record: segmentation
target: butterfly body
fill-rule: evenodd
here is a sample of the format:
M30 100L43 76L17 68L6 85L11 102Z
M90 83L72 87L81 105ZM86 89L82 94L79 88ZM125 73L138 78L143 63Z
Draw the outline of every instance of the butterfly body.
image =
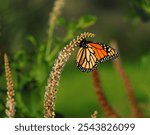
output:
M107 60L110 60L116 58L118 55L118 53L111 47L107 45L100 43L98 43L90 41L86 41L86 39L84 39L80 42L79 47L80 47L76 58L76 63L78 68L83 72L88 72L92 71L97 67L98 63L103 62Z

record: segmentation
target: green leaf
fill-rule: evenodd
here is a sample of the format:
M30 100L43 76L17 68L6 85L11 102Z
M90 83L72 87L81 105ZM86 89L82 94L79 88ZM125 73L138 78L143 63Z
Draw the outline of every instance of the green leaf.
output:
M88 16L81 17L78 22L77 27L78 28L83 29L89 27L94 24L95 24L96 20L96 17L95 16L87 15Z
M68 24L66 20L62 17L59 17L57 21L57 24L60 25L66 26Z
M146 13L150 15L150 1L149 0L145 0L144 2L143 0L142 7L145 11Z
M44 60L45 48L46 45L42 43L38 46L37 58L37 62L38 64L42 64L43 60Z
M27 38L28 41L31 42L32 45L37 46L37 42L34 36L30 35L28 35Z
M46 79L47 75L48 66L46 64L48 63L44 63L43 61L43 63L35 65L34 67L33 65L33 68L30 72L30 74L31 78L32 78L40 84L44 83L45 79Z
M51 60L55 57L58 52L60 48L60 46L55 46L55 47L51 52L46 59L47 62L50 63L51 63Z

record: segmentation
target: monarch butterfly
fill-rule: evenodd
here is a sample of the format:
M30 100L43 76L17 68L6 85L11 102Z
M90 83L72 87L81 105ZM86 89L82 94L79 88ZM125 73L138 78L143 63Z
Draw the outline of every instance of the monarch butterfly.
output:
M118 57L118 52L114 51L116 50L110 46L107 45L102 43L98 43L90 41L88 41L85 39L84 39L80 42L79 47L80 47L77 54L76 60L76 64L80 71L81 70L83 72L88 72L92 71L97 67L98 63L103 62L107 60L116 59L114 58Z

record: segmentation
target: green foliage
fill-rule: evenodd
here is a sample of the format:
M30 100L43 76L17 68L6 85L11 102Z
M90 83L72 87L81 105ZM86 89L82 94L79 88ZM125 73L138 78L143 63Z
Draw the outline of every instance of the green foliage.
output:
M85 31L97 21L97 17L89 15L82 16L78 19L70 20L62 17L58 17L56 26L64 30L63 36L58 36L59 33L54 34L57 30L52 32L52 45L49 53L46 56L47 41L46 37L47 17L51 3L49 1L15 1L5 0L0 2L0 26L1 46L0 50L2 63L2 52L6 50L12 53L12 55L8 54L12 72L16 95L15 94L16 102L16 117L43 117L43 99L48 77L55 58L56 58L59 51L78 33ZM132 30L130 26L127 24L120 23L121 18L123 17L123 13L126 12L126 2L130 4L129 17L131 22L138 24L139 21L146 22L150 20L150 0L132 0L122 1L116 0L116 6L112 6L109 1L89 1L93 4L96 2L94 10L96 16L101 16L97 26L96 26L94 30L99 36L98 38L103 39L103 41L107 41L114 37L119 41L120 52L126 56L128 62L135 58L138 60L138 64L134 65L133 63L127 64L125 62L125 68L135 88L137 97L143 111L144 109L147 117L149 117L150 111L149 106L150 94L149 90L150 58L148 54L149 47L148 46L149 41L148 32L149 25L142 23L138 26L136 30ZM99 106L95 97L90 76L90 74L84 74L80 72L75 68L74 59L68 62L63 72L56 102L56 113L59 112L65 117L89 117ZM116 111L125 116L129 117L130 113L126 93L119 77L115 73L113 68L108 68L102 64L101 64L99 69L106 96ZM6 91L6 83L3 64L1 64L0 68L0 117L5 117ZM88 12L90 12L89 7L93 9L92 5L88 4L81 9ZM136 56L140 51L141 60ZM98 3L100 2L101 7L100 9ZM118 96L111 96L117 93ZM72 13L76 11L71 9ZM111 2L115 5L114 1ZM114 78L117 78L116 82ZM101 110L99 110L101 115Z
M130 14L130 17L132 17L132 19L135 18L139 18L144 22L146 22L150 20L150 1L148 0L134 0L130 1L130 4L132 8L132 14Z
M13 78L15 86L17 111L19 110L19 112L20 113L16 113L16 117L43 117L43 102L44 98L45 86L47 85L47 81L53 62L61 48L62 48L66 45L65 44L69 42L73 36L84 29L84 30L92 25L96 22L96 17L92 16L83 16L85 17L81 17L78 21L73 21L65 20L64 18L60 17L57 24L66 29L66 35L63 36L65 37L57 37L53 36L53 40L52 45L50 52L47 57L47 54L46 56L47 48L47 42L48 38L46 41L38 41L38 39L32 35L28 35L26 38L28 45L18 51L13 55L8 57L12 59L10 63L13 75ZM1 98L3 105L0 106L0 112L2 112L5 110L5 98ZM6 94L6 86L3 88L5 88L4 92L0 90L0 95L2 95L2 92ZM5 117L4 113L1 113L4 115L0 117ZM5 75L3 75L4 77L5 79Z
M65 43L69 40L73 38L76 32L76 31L80 31L89 27L93 25L93 23L94 25L96 21L96 17L95 16L87 15L82 17L81 17L76 21L69 21L69 22L63 18L61 16L58 20L58 24L61 25L65 26L67 30L67 34L65 35L63 39L63 43Z

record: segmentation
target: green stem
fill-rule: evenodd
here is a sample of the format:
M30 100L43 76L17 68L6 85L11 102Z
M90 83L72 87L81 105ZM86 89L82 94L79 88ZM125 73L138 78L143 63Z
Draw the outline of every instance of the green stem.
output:
M49 55L51 51L52 44L53 40L53 34L55 26L55 24L50 26L49 25L48 37L47 41L46 54L46 60Z

